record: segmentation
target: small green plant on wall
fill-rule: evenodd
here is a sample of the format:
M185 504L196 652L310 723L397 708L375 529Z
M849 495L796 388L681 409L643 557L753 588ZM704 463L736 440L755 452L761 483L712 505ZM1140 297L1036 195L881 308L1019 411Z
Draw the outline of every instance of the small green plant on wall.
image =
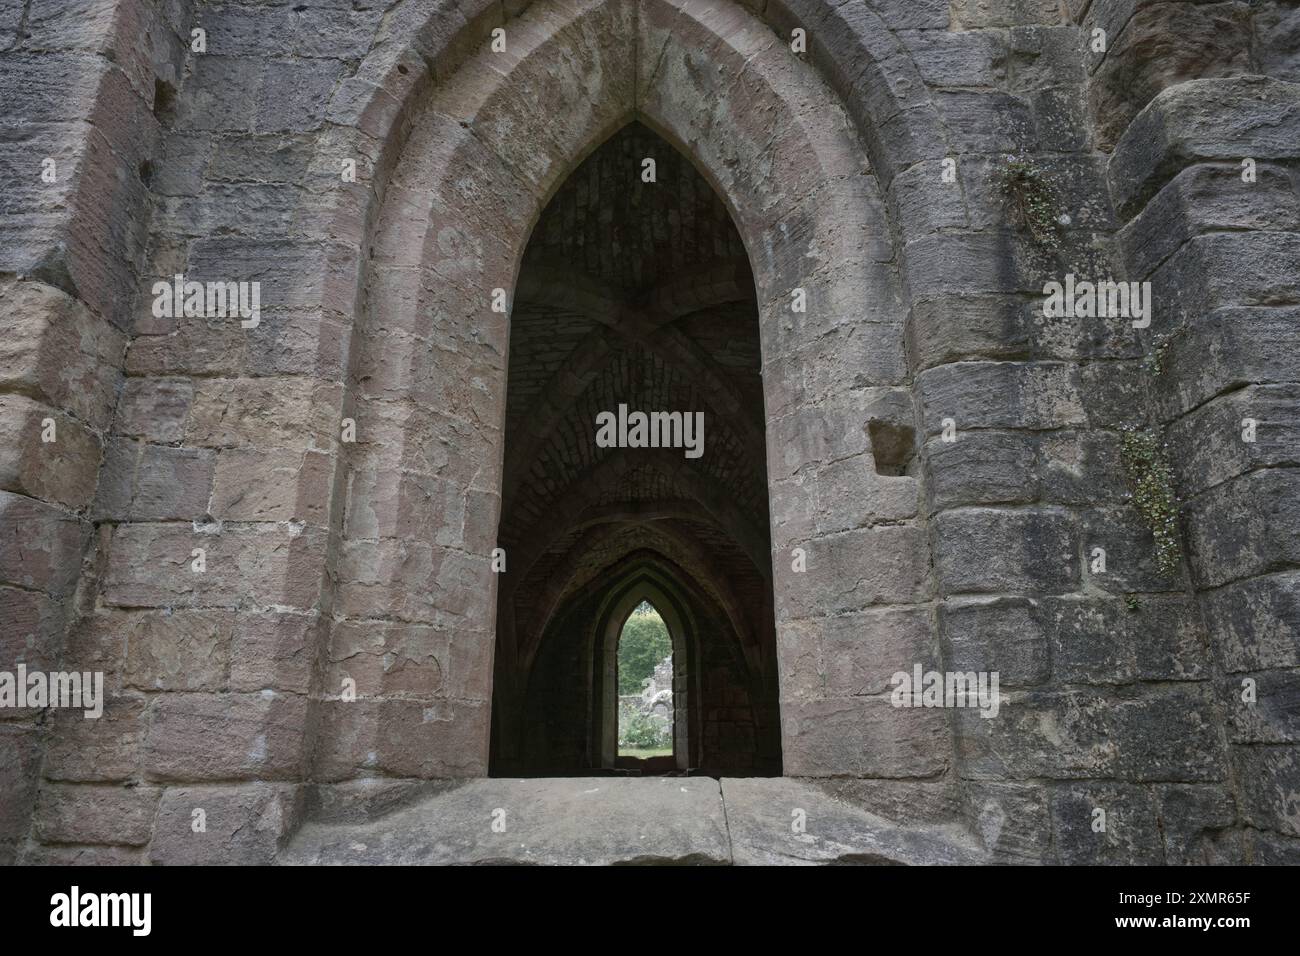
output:
M1178 504L1173 489L1172 473L1159 440L1152 432L1128 425L1122 431L1121 455L1126 476L1133 489L1132 500L1140 516L1154 536L1158 570L1166 577L1175 576L1181 561L1181 550L1178 531Z
M1156 377L1162 376L1168 368L1172 347L1178 338L1187 332L1186 324L1179 326L1172 331L1158 338L1156 345L1146 363L1147 370Z
M1060 227L1069 223L1069 218L1060 209L1060 201L1055 190L1040 167L1031 160L1015 156L1007 156L997 174L997 183L1007 200L1017 224L1027 231L1036 243L1054 249L1060 246Z

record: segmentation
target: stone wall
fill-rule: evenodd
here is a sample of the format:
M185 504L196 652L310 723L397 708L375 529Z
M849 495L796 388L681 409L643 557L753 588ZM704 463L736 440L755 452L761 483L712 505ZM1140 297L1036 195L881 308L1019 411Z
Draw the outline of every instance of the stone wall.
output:
M833 779L838 796L889 817L961 822L1000 859L1071 862L1295 862L1299 853L1294 705L1300 620L1296 460L1300 103L1295 5L1094 0L778 0L692 4L670 0L403 0L360 10L344 0L314 4L32 0L1 3L0 323L0 665L104 671L109 695L104 718L0 710L0 861L267 862L306 816L435 780L486 774L498 639L497 578L490 566L509 471L505 408L509 323L489 305L492 288L513 291L532 227L570 172L602 141L635 118L687 155L725 204L748 256L760 329L775 650L784 774ZM1159 430L1182 497L1183 567L1166 576L1126 491L1121 427ZM1151 281L1155 308L1150 330L1111 320L1045 319L1043 284L1066 274ZM889 677L913 666L1001 674L1001 714L891 707ZM262 282L261 323L153 314L151 283L180 272L193 279ZM1010 216L997 179L1011 152L1043 169L1070 220L1054 246L1035 241ZM790 312L794 288L807 290L808 313ZM792 29L807 30L807 53L790 51ZM505 27L507 51L488 47L493 28Z
M1294 715L1300 628L1294 560L1300 522L1296 502L1297 367L1292 346L1300 296L1300 203L1295 163L1300 150L1300 13L1293 4L1093 4L1082 23L1108 27L1118 39L1107 53L1089 62L1094 115L1106 116L1099 139L1112 147L1107 174L1121 225L1117 244L1130 276L1151 281L1159 308L1143 347L1163 355L1158 371L1141 381L1151 423L1163 432L1183 506L1189 587L1208 642L1201 675L1222 710L1224 744L1219 786L1178 789L1174 824L1185 831L1197 814L1217 815L1223 855L1268 863L1296 861L1296 729Z

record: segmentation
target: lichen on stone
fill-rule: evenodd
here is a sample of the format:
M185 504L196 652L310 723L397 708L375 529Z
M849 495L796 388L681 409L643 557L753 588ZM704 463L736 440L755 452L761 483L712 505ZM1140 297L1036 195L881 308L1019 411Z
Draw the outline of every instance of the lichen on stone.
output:
M1181 564L1181 549L1178 530L1178 502L1173 489L1173 477L1162 445L1154 433L1134 426L1122 428L1121 456L1126 475L1133 490L1131 498L1140 516L1154 536L1158 569L1163 576L1172 577Z

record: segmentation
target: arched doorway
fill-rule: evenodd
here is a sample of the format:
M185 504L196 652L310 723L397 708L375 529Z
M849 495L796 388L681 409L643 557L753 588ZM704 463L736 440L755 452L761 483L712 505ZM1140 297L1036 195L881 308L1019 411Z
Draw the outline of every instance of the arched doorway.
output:
M748 254L761 343L761 387L777 663L749 669L778 674L783 771L803 775L932 773L947 760L948 738L937 722L917 735L918 716L896 713L874 685L866 695L831 681L822 664L822 648L860 620L867 629L863 654L893 639L895 619L914 620L931 593L929 545L915 478L877 473L865 420L911 424L914 412L903 338L906 310L884 198L844 102L762 22L732 3L695 9L674 0L582 0L574 5L538 3L515 18L504 50L482 45L418 87L401 83L400 110L382 97L368 99L367 123L399 130L375 156L377 201L365 218L364 295L352 333L351 377L342 412L356 423L357 442L343 446L337 489L338 545L330 548L329 617L321 629L329 649L356 633L384 646L447 644L442 681L410 691L382 686L351 703L329 689L313 703L312 775L325 782L380 775L419 779L481 775L488 771L494 698L524 699L497 657L526 655L498 593L522 567L546 566L547 537L524 536L508 549L504 575L493 554L511 507L505 404L514 293L526 298L525 249L545 208L583 158L635 119L687 157L724 205ZM689 503L650 523L657 540L643 549L683 569L683 585L730 626L746 603L707 587L688 566L702 561L679 534L664 555L673 522L695 519ZM917 660L932 637L925 625L905 631L900 656ZM574 498L573 508L642 514L646 505ZM737 503L699 488L690 495L716 517ZM631 479L625 460L588 477L600 487ZM679 484L694 478L681 455L656 456ZM761 536L729 534L748 557L769 552ZM361 221L349 207L336 220L346 235ZM555 292L580 299L582 285L563 282ZM908 129L925 118L914 110L899 120ZM547 504L548 520L569 516L559 505ZM899 159L882 146L882 161L895 170Z
M747 252L724 203L686 157L642 123L632 121L608 138L564 181L539 219L523 257L511 313L501 520L498 544L510 561L499 583L493 709L493 772L507 774L613 769L617 766L617 695L614 680L617 637L630 609L649 592L674 622L675 637L694 646L677 654L682 740L668 769L744 773L780 773L779 732L759 318ZM654 580L618 573L631 554L654 568ZM699 725L691 748L687 724ZM695 678L699 697L685 688Z

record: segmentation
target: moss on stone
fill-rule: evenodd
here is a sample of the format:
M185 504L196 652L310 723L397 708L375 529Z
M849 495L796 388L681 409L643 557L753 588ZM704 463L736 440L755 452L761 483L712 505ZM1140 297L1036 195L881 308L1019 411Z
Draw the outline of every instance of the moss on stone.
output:
M1027 231L1036 243L1055 249L1059 246L1062 217L1058 195L1041 168L1030 160L1008 155L998 174L998 184L1007 198L1018 224Z
M1178 529L1178 504L1173 489L1173 477L1160 441L1152 432L1134 427L1123 428L1121 455L1126 475L1133 489L1132 500L1144 522L1155 538L1158 569L1163 576L1172 577L1178 570L1181 560L1181 548Z

